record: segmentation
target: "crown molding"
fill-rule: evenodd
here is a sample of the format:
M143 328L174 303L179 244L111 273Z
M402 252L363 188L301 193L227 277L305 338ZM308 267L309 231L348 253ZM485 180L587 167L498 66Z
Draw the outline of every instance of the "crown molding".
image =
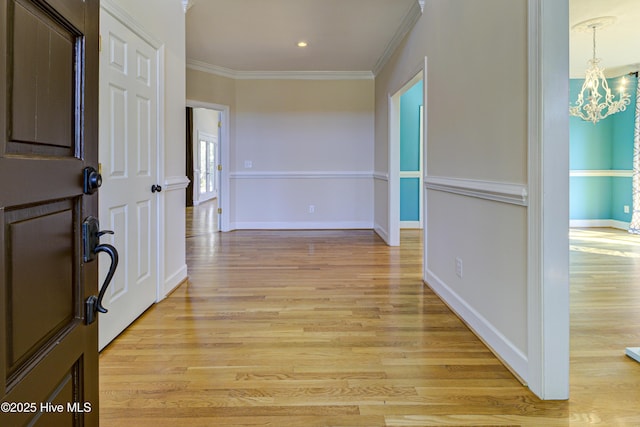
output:
M193 5L193 0L181 0L182 7L183 9L183 11L186 15L186 13Z
M378 74L384 67L398 47L408 33L415 25L421 16L424 8L425 0L417 0L406 14L401 24L395 34L374 66L372 71L374 76Z
M373 80L375 75L370 71L242 71L237 73L237 79L271 79L276 80L280 79L291 80Z
M187 60L186 64L187 68L237 80L374 80L374 74L370 71L238 71L223 67L212 65L201 61L193 60Z
M605 69L604 73L606 78L614 78L634 73L638 72L640 69L640 63L633 63L635 64L630 64L616 67L612 67ZM584 80L584 75L577 78L583 78Z
M227 68L213 65L200 61L195 60L187 59L186 64L186 68L190 69L220 76L233 79L236 79L238 72L234 70Z

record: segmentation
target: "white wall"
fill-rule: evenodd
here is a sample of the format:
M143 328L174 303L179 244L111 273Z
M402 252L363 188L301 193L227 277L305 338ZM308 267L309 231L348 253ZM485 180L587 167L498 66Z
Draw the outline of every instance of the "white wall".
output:
M185 258L185 189L187 183L185 175L185 37L185 18L181 3L176 0L155 0L152 5L147 0L108 0L124 11L145 31L162 44L161 50L164 57L164 66L161 70L165 83L163 88L164 104L161 120L164 124L162 129L164 144L161 178L164 184L160 206L163 211L164 222L161 226L160 244L164 245L164 260L160 262L164 267L164 278L160 298L164 297L171 290L185 279L187 272Z
M202 108L194 108L193 111L194 133L201 132L207 133L211 135L217 135L218 131L219 113L218 111Z
M192 100L231 106L230 164L231 186L230 190L231 206L230 218L231 228L286 228L373 228L373 110L374 82L370 80L233 80L204 72L188 69L187 97ZM314 205L314 213L309 212L309 205ZM251 167L244 166L250 161Z
M527 188L527 58L527 0L427 0L423 15L376 79L375 169L381 176L389 171L388 120L388 99L423 67L425 55L428 59L426 88L427 92L426 150L425 157L426 180L436 177L457 185L485 188L490 184ZM483 191L478 191L480 197L426 189L426 245L425 280L523 379L527 376L527 208L515 203L483 199ZM389 188L385 180L377 180L375 198L376 225L385 234L390 230L387 209ZM455 258L463 261L463 278L456 276Z

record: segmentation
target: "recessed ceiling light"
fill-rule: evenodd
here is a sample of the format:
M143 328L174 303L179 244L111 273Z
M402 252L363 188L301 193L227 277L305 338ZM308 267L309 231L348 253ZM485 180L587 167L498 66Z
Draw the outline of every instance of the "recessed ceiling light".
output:
M308 43L305 41L299 41L297 44L297 46L303 48L308 46Z

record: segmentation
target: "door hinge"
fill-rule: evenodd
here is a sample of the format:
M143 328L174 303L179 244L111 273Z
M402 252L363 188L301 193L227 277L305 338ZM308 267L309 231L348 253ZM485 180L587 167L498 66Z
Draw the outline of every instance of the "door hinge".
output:
M99 35L99 52L102 52L102 37L103 36Z
M222 128L222 122L220 121L218 121L218 127L221 128Z
M219 171L222 171L222 166L220 163L217 167L218 172Z
M222 214L222 208L218 208L217 212L219 213L217 214Z

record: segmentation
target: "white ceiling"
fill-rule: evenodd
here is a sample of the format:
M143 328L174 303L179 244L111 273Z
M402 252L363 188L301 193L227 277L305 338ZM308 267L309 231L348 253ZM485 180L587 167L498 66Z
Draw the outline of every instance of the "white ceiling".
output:
M614 16L617 20L613 24L597 31L596 35L597 43L596 56L602 59L601 66L605 67L609 76L619 75L624 72L637 71L640 63L640 6L640 0L570 0L570 27L578 23L589 19L606 16ZM570 31L570 73L572 77L584 77L584 72L587 67L587 62L592 56L593 35L589 32Z
M411 9L418 0L193 0L186 16L186 60L197 61L237 71L371 71ZM308 47L303 49L295 46L300 39L308 42Z
M236 71L372 71L414 6L417 0L190 0L190 6L186 16L186 53L188 61L195 61ZM640 50L636 44L640 39L640 0L570 0L570 26L594 17L613 16L617 18L614 24L597 31L597 56L602 58L602 65L613 75L638 69L640 62ZM582 77L592 53L592 33L570 31L570 73L572 77ZM310 44L306 49L297 48L296 42L306 40Z

